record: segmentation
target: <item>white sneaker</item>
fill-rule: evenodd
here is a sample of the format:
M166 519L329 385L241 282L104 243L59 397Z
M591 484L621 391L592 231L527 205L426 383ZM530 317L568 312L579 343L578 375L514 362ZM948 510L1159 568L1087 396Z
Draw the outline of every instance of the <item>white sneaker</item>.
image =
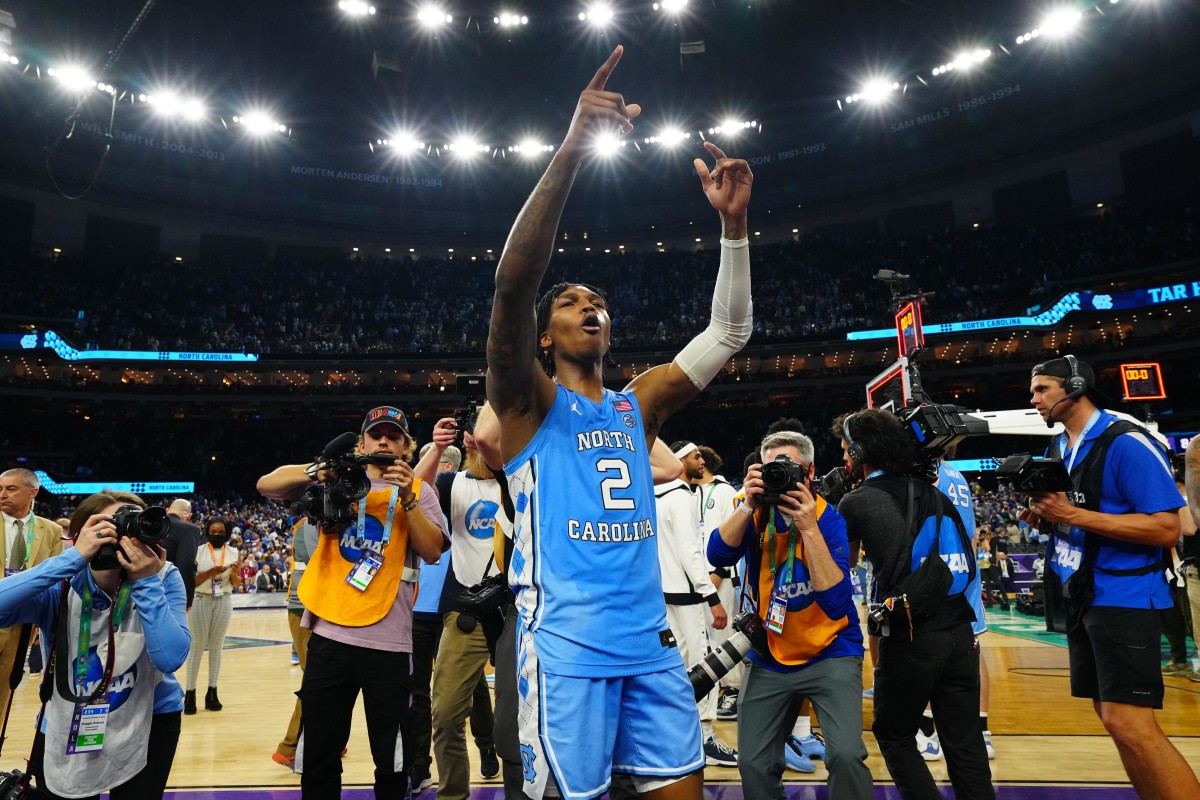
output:
M939 737L937 731L930 737L926 737L919 730L916 735L916 742L917 748L924 760L929 761L934 761L941 760L942 756Z
M988 758L992 761L996 756L996 752L992 742L992 736L990 730L983 730L983 738Z

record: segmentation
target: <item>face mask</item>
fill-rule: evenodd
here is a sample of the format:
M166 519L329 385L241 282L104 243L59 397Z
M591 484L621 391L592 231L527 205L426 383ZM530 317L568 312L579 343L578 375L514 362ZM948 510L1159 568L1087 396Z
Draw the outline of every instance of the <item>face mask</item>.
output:
M223 547L229 541L229 534L215 535L210 534L208 537L209 542L215 547Z

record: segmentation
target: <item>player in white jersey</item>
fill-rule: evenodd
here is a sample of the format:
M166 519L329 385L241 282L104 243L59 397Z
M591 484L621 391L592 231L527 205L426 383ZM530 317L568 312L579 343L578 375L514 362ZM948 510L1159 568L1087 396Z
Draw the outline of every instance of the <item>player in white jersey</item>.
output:
M559 284L535 302L554 245L557 223L578 170L598 138L630 133L641 109L605 87L624 50L618 46L580 96L569 131L515 223L498 266L488 345L487 397L500 422L502 452L515 506L513 574L519 612L517 656L520 740L526 793L537 798L550 793L587 800L607 790L612 772L630 774L638 791L660 799L700 800L703 784L700 733L692 692L666 625L655 537L655 515L648 454L666 417L697 394L747 341L752 330L746 212L753 176L745 161L730 159L711 143L704 146L717 161L711 170L700 158L694 162L705 194L722 219L723 234L711 323L670 363L642 373L620 395L604 388L603 365L611 344L610 319L603 294L584 284Z

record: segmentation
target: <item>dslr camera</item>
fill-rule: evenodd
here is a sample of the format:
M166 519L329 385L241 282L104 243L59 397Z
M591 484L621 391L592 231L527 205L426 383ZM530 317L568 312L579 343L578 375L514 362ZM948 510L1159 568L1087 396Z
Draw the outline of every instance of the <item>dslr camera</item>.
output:
M166 510L161 507L151 507L144 510L134 505L125 505L117 509L113 516L113 523L116 529L117 538L132 538L151 546L160 544L166 537L170 527ZM97 570L117 569L122 566L117 556L117 544L107 543L102 545L90 564Z
M743 612L734 617L731 626L734 631L723 644L711 651L688 671L688 677L697 700L707 695L715 686L734 666L742 661L752 649L763 654L768 653L767 633L757 613L752 610Z
M359 436L348 431L330 442L309 469L314 478L321 470L332 473L328 479L305 489L301 497L288 507L292 515L305 515L309 521L327 533L338 533L354 522L357 516L356 504L371 491L370 479L366 474L366 465L392 466L396 457L389 455L365 455L354 450Z
M453 412L456 429L455 445L462 449L465 445L464 439L466 433L474 434L474 426L477 419L480 404L478 398L485 395L485 375L456 375L456 392L460 395L467 397L467 407L463 409L457 409Z
M786 454L778 454L773 461L763 465L761 469L763 488L759 501L765 505L773 505L778 504L780 497L784 494L796 488L796 483L807 483L807 470L799 464L795 462Z
M850 472L843 466L838 466L826 474L813 480L812 485L813 491L824 499L828 504L836 506L845 495L854 487L855 481Z

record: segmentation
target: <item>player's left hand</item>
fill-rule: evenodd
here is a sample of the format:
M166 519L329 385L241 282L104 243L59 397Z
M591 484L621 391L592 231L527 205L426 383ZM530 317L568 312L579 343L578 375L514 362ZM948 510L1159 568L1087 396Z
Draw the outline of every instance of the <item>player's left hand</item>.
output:
M746 215L753 179L753 174L746 160L728 158L722 150L710 142L704 142L704 147L715 159L714 167L710 170L703 160L698 158L694 160L695 169L700 178L702 188L712 207L726 217L741 218Z

